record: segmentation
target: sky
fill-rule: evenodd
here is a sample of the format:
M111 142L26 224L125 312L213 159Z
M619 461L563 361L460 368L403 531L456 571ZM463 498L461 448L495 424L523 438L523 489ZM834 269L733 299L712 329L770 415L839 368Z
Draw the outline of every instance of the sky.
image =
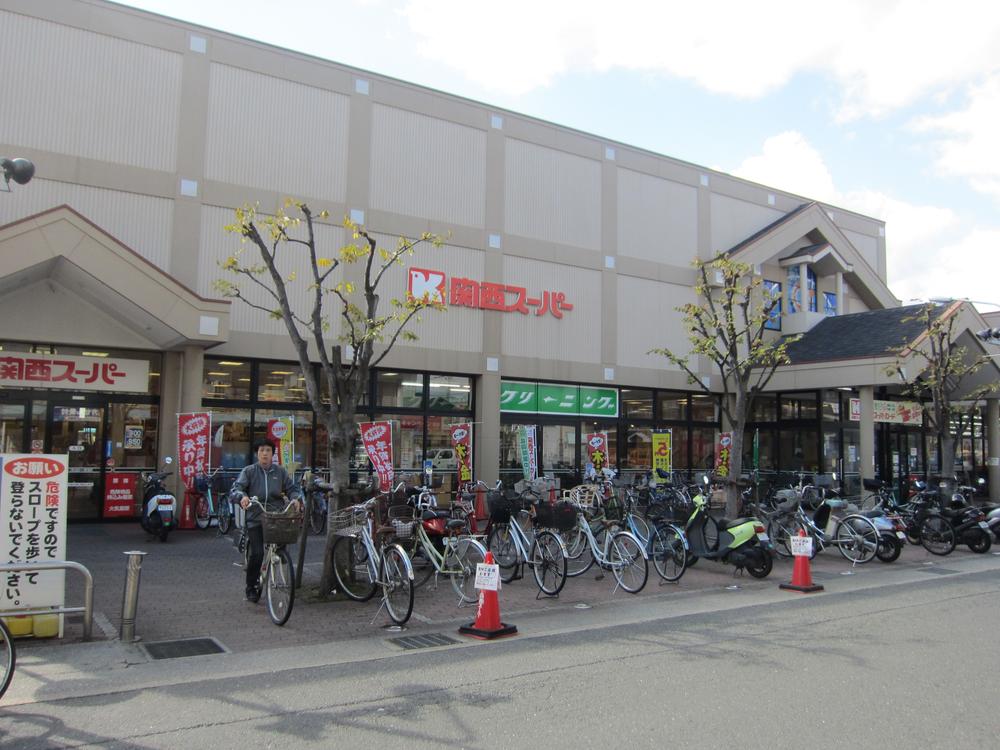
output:
M458 95L738 176L886 221L889 288L903 301L949 297L981 301L983 313L1000 309L1000 15L1000 3L988 1L796 0L673 2L564 0L281 0L129 0L129 5Z

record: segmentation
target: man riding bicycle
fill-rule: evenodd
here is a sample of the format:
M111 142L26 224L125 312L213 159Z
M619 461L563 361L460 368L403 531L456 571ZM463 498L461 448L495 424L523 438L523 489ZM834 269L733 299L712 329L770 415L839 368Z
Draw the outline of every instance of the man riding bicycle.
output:
M260 506L251 504L250 498L255 497L270 511L282 511L286 504L285 497L296 502L296 508L300 513L302 509L302 491L293 481L284 467L274 462L275 444L267 438L255 442L254 447L257 461L245 467L234 483L231 492L231 498L247 511L246 516L247 541L250 552L246 575L246 600L255 603L259 600L261 594L258 583L264 553Z

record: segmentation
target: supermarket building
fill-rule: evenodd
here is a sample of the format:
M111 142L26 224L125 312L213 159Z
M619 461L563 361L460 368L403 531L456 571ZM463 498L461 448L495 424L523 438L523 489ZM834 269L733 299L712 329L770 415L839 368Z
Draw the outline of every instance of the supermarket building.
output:
M348 215L391 245L397 235L446 234L444 248L423 250L388 280L382 297L403 296L409 283L444 290L447 312L427 314L414 330L420 340L399 343L370 381L364 414L394 421L395 460L399 471L418 470L426 458L447 476L450 423L474 422L474 468L481 479L518 477L517 425L537 424L541 470L575 482L587 458L581 444L590 432L608 432L612 461L624 471L649 468L651 433L672 430L675 470L710 468L721 423L717 400L697 390L652 347L687 348L678 305L694 301L692 260L728 250L782 295L783 315L773 335L806 333L791 365L780 371L754 413L763 469L832 471L891 479L938 470L936 445L914 418L880 417L899 392L885 368L913 326L886 284L886 238L882 221L634 147L383 76L99 0L0 0L0 90L7 105L0 131L0 155L32 159L37 176L0 197L0 450L70 453L71 519L106 518L105 490L109 473L148 470L176 449L176 412L212 411L215 464L239 468L270 418L293 417L297 463L322 465L325 438L306 401L302 376L282 324L240 303L219 299L213 285L239 240L223 231L236 207L257 202L264 212L291 195L332 216L318 227L318 241L330 252L351 240L337 220ZM990 401L959 450L962 467L1000 487L998 403ZM982 347L971 333L986 325L969 304L955 304L962 337ZM292 299L298 310L308 303L303 284ZM699 371L717 389L717 376L701 361Z

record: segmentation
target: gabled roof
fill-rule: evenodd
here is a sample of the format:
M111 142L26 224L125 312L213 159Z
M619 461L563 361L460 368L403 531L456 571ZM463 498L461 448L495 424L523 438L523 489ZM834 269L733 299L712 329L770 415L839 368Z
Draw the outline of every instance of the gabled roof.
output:
M777 258L784 259L791 255L789 249L805 238L830 260L836 259L837 265L842 266L845 279L855 293L872 309L894 308L900 303L879 276L818 203L812 202L800 206L729 249L726 253L742 263L761 264L772 262Z
M788 345L787 351L793 365L814 362L893 356L898 348L915 341L925 329L924 324L916 317L923 305L907 306L825 318L800 338Z

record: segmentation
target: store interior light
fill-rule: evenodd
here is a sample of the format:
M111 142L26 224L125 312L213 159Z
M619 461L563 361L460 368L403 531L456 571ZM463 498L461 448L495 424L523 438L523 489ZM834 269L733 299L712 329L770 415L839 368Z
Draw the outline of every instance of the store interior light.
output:
M230 373L221 371L210 371L206 374L214 376L226 376L230 375Z
M108 352L85 351L81 351L82 356L97 357L105 357L110 356Z
M157 377L161 374L157 372L150 372L149 375L151 377Z
M422 388L424 383L420 382L407 382L405 381L400 384L404 386L418 387Z
M250 378L249 377L245 377L244 378L240 378L239 377L238 382L250 382Z
M244 363L241 361L227 361L223 360L218 362L219 365L226 366L242 366Z
M270 375L276 375L280 376L289 375L293 374L293 371L271 371Z

